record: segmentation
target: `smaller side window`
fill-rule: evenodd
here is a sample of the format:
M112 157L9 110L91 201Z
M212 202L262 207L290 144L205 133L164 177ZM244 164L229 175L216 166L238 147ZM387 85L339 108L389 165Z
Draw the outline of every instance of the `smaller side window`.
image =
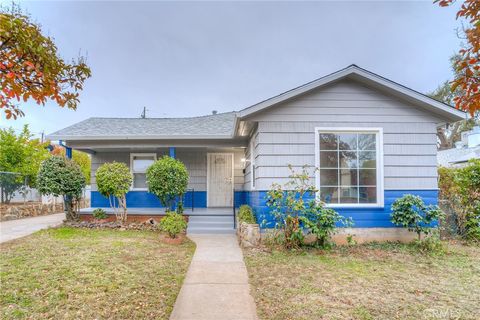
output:
M146 171L148 167L156 161L156 154L131 154L130 159L130 165L131 171L133 175L133 182L132 189L147 189L146 175Z

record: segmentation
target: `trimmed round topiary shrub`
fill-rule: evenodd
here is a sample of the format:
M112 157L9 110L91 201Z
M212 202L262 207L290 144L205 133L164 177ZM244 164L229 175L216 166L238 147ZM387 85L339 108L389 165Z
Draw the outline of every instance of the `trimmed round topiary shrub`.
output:
M173 207L176 199L181 199L186 192L189 178L188 172L184 164L180 161L170 157L165 156L155 162L149 167L147 169L146 176L149 192L155 194L168 211Z
M85 188L86 183L85 178L78 164L67 158L57 156L53 156L43 161L40 167L37 178L37 188L40 193L46 195L63 196L66 210L66 220L74 220L78 219L78 202L81 198L83 189Z
M127 165L123 163L115 162L105 163L98 168L96 172L96 181L98 192L109 199L110 205L113 209L118 221L125 223L127 219L127 213L126 194L129 190L132 184L132 175Z

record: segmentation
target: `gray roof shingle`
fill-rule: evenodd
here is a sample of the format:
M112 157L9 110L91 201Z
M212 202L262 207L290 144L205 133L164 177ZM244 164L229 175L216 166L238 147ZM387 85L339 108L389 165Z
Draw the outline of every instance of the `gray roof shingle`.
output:
M99 139L103 138L107 139L118 138L122 139L129 138L139 139L143 138L150 139L148 138L191 137L200 137L223 138L232 136L235 124L235 112L231 112L205 116L182 118L95 118L90 118L70 126L48 135L49 139L54 140L85 139L92 138Z

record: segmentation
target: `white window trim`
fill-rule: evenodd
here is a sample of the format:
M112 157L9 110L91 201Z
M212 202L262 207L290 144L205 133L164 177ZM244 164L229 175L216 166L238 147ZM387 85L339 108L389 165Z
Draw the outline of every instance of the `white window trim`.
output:
M376 133L376 144L377 182L377 203L355 204L340 204L326 204L327 207L338 208L384 208L384 165L383 160L384 156L383 151L383 128L377 127L315 127L315 165L317 169L320 169L320 144L319 133ZM316 170L316 188L320 191L320 174L319 170ZM320 196L318 190L317 197Z
M134 157L139 156L153 156L155 162L157 159L157 154L155 153L130 153L130 170L133 178L134 173L142 173L146 173L146 171L136 171L134 172L133 167L133 163ZM147 188L134 188L134 179L132 179L132 184L130 188L130 190L135 191L146 191L149 189Z
M255 190L256 188L256 175L254 171L255 171L255 160L254 147L255 149L254 142L254 138L253 135L250 141L250 176L251 176L250 180L250 184L251 190Z

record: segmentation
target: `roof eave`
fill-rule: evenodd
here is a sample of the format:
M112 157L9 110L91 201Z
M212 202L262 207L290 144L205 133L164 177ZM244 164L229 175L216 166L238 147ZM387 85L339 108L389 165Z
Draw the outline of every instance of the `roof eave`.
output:
M90 136L84 135L80 136L72 135L48 135L46 139L53 140L78 141L110 140L200 140L215 140L232 139L232 135L143 135L145 136L139 135L131 136L127 135L107 136Z
M290 99L325 85L349 76L358 77L357 79L362 79L371 81L396 92L419 102L434 107L447 121L456 121L465 119L466 113L422 94L416 91L387 79L354 65L352 65L346 68L286 92L239 111L237 114L240 119L250 116L272 106Z

